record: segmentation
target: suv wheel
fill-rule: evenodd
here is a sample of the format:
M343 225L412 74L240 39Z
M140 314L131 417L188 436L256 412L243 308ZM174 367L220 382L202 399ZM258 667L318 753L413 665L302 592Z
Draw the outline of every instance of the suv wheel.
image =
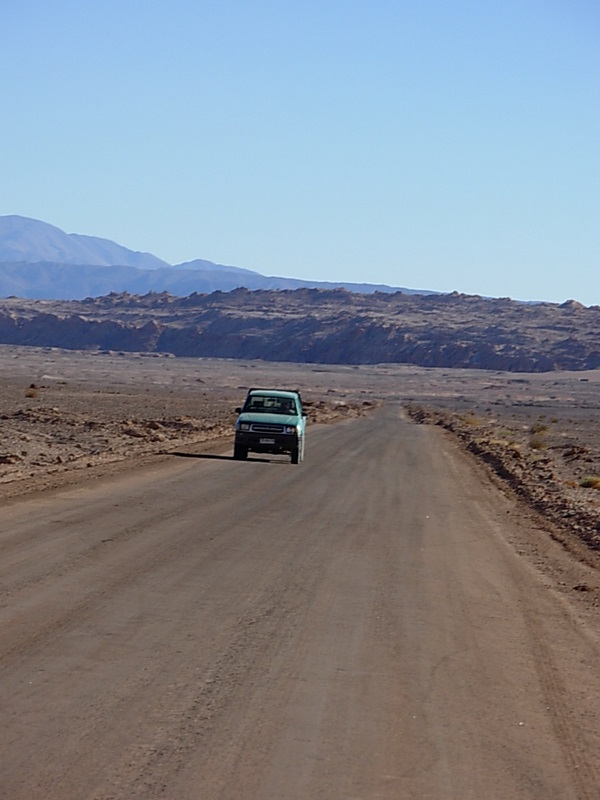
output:
M234 444L234 451L233 458L237 460L246 460L248 453L248 449L245 447L240 445Z

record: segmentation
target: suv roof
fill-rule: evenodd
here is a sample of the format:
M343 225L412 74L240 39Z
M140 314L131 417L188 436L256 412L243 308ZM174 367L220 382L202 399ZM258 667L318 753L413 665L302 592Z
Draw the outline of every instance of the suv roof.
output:
M248 391L248 395L255 393L267 393L273 396L295 396L300 397L300 392L296 390L275 389L269 388L252 387Z

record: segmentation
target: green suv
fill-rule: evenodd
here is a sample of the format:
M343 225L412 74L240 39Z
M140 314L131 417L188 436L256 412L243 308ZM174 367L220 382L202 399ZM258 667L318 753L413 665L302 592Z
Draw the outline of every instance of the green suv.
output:
M248 392L243 408L235 408L239 415L235 424L234 459L246 459L249 451L273 454L290 454L292 464L297 464L304 459L306 415L303 411L301 397L298 391L271 389L251 388Z

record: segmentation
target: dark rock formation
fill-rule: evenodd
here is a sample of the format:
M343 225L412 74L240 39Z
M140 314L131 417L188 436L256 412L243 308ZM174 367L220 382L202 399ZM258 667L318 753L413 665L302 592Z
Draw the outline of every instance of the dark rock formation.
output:
M215 357L340 364L405 363L429 367L458 367L521 372L597 369L600 365L600 306L587 308L575 302L526 304L505 299L487 299L454 293L449 295L357 294L342 290L303 289L276 291L251 291L239 289L226 293L196 294L181 298L165 293L137 296L124 293L77 301L0 300L0 343L80 349L90 348L150 352L165 352L188 357Z

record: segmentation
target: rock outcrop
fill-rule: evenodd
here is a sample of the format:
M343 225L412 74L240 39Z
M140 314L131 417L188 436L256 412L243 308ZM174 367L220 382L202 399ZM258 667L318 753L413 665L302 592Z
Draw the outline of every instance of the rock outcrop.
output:
M57 347L69 349L99 349L167 353L179 356L348 364L403 363L429 367L456 367L521 372L597 369L600 365L600 306L586 307L574 302L525 304L506 299L488 299L454 293L449 295L357 294L342 290L303 289L276 291L251 291L240 289L228 293L194 294L182 299L166 293L144 295L114 294L82 301L36 301L11 298L0 301L0 343Z

